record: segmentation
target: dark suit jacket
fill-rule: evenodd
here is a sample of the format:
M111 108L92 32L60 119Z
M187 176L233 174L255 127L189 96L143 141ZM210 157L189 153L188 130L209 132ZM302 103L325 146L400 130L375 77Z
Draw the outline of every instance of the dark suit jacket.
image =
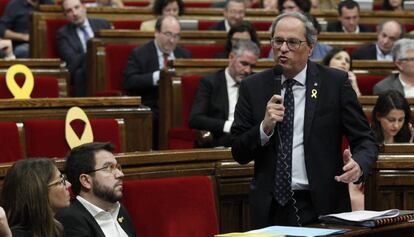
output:
M71 203L70 207L64 209L59 212L56 217L62 224L64 227L64 237L105 237L104 233L94 218L82 204L75 198ZM119 219L123 217L123 221L119 223L122 229L126 232L129 237L135 237L136 233L134 227L126 209L121 205L121 207L118 215Z
M125 71L124 72L124 89L127 90L129 95L138 95L142 97L144 105L148 106L152 109L154 113L158 113L158 86L154 86L152 74L155 71L159 70L159 64L154 39L144 45L136 48L130 53ZM182 48L177 46L174 52L175 58L190 58L191 56L190 52Z
M354 50L352 54L352 59L361 60L376 60L377 58L377 54L376 45L375 43L371 43L373 44L364 45Z
M75 88L75 92L76 96L86 96L86 63L85 54L82 47L81 38L80 40L76 31L77 26L71 23L69 23L59 29L56 35L59 56L66 64L71 76L71 83ZM111 25L105 20L101 19L88 19L92 29L95 33L101 29L110 29Z
M347 184L336 182L334 176L343 174L343 164L341 147L343 135L347 135L354 160L360 165L366 180L372 165L376 160L378 151L370 128L346 73L308 61L306 80L306 94L304 128L304 156L311 197L317 214L337 213L351 210L350 201ZM266 104L273 94L276 84L271 69L270 69L249 77L242 81L240 88L240 94L235 112L235 119L231 132L233 140L232 153L235 160L242 165L254 160L254 178L251 185L250 197L252 224L255 229L268 225L268 221L270 206L275 188L275 171L277 155L277 149L279 142L275 131L269 142L262 147L260 140L260 124L264 119ZM316 92L316 98L311 94Z
M399 75L397 72L396 74L392 74L375 84L373 88L373 93L374 95L378 95L384 93L389 90L396 90L400 92L401 94L405 96L404 89L402 84L399 79Z
M226 31L225 26L225 21L223 21L225 20L221 21L218 23L208 28L208 30L219 31Z
M224 69L211 76L207 77L201 79L195 99L193 103L191 113L190 112L189 124L190 128L210 131L213 135L213 146L230 146L230 135L223 132L223 128L225 123L228 118L229 108L227 85Z
M342 26L341 22L337 21L336 22L328 23L327 30L329 32L343 32ZM360 24L359 26L360 32L373 32L373 29L371 28Z

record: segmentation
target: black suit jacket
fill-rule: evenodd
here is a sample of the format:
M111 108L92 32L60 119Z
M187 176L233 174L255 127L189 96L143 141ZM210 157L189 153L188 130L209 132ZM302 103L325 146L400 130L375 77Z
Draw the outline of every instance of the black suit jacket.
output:
M223 21L225 20L221 21L218 23L208 28L208 30L219 31L226 31L225 26L225 21Z
M75 88L75 96L86 96L86 59L84 51L82 47L82 43L76 31L77 26L71 23L68 23L57 31L56 37L59 55L62 60L66 62L66 64L71 76L71 83ZM94 33L102 29L110 29L111 25L105 20L101 19L88 19L91 27Z
M59 212L56 217L62 224L64 228L64 237L105 237L104 233L94 218L82 204L75 198L71 203L70 207L64 209ZM119 222L120 226L126 232L129 237L135 237L136 233L133 225L128 213L126 209L121 205L120 212L119 210L118 218L122 218L122 222Z
M193 101L192 109L190 114L189 123L190 128L210 131L213 135L213 146L230 146L230 135L223 132L224 125L228 118L229 108L229 104L226 79L224 69L211 76L207 77L201 79L194 102Z
M305 109L303 139L305 165L313 204L318 215L332 213L351 211L350 201L347 184L335 182L334 176L343 174L342 168L343 164L341 147L343 134L347 136L349 141L353 158L360 166L366 180L372 165L376 160L378 151L370 128L346 73L308 61L306 81ZM271 203L275 189L275 171L277 155L277 149L279 142L275 131L269 142L262 147L260 140L260 124L264 118L266 105L272 95L276 84L271 70L267 70L244 79L240 87L240 94L235 112L235 119L231 132L233 140L232 153L235 160L242 165L254 160L254 178L251 185L250 197L252 224L254 228L266 226L269 222L268 218Z
M342 26L341 22L337 21L335 22L328 23L327 30L329 32L344 32ZM373 32L373 29L370 27L359 24L360 33L361 32Z
M130 53L125 71L124 72L124 89L127 90L129 95L137 95L141 96L143 100L143 104L150 107L154 113L158 113L158 86L153 86L153 80L152 73L159 70L159 65L156 48L154 41L154 39L144 45L136 48ZM190 58L191 56L190 52L182 48L177 46L174 52L175 58Z
M365 45L362 46L354 50L352 54L352 59L361 60L376 60L377 58L377 52L376 45L374 42L373 44Z

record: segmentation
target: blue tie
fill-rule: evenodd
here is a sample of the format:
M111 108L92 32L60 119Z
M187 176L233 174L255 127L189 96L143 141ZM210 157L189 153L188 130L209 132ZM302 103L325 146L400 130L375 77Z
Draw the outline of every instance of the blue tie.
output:
M291 196L291 182L292 160L293 131L294 119L294 98L292 88L296 81L293 79L287 79L284 83L285 90L284 99L284 103L285 111L283 121L279 125L279 135L280 143L278 149L276 164L275 183L276 183L275 190L275 198L278 203L283 206L290 200Z
M91 37L88 32L85 25L79 27L82 33L83 39L84 50L86 53L87 49L87 43L88 41Z

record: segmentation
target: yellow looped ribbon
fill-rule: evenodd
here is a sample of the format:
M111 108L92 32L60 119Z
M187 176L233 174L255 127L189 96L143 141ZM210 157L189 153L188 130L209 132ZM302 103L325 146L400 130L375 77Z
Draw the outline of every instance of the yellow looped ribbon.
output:
M119 223L123 223L124 217L119 217L118 220Z
M13 95L15 99L30 99L30 96L32 92L34 85L34 80L33 75L31 71L27 66L20 64L15 64L8 69L6 75L6 83L8 88ZM25 81L22 87L19 86L15 80L15 75L19 73L22 73L25 77Z
M317 90L316 89L312 89L311 94L311 98L315 98L316 100L317 96Z
M65 126L65 134L66 140L70 148L72 149L83 144L93 142L93 134L90 122L88 119L87 115L85 113L81 108L77 107L73 107L68 110L66 117ZM73 120L77 120L75 119L79 119L84 122L85 122L85 125L84 130L80 138L77 135L70 124Z

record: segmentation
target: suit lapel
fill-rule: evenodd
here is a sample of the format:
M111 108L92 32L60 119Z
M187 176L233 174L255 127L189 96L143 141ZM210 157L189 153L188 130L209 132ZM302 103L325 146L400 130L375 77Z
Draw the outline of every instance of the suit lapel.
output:
M78 35L76 29L76 25L69 23L68 28L69 33L67 35L68 38L70 38L69 42L72 46L76 52L81 53L83 53L83 49L81 40Z
M319 72L315 66L312 62L308 61L308 66L307 70L306 83L305 113L304 130L304 144L306 144L309 137L311 127L320 93L319 91L322 87L321 86L321 81L319 75L318 77Z

